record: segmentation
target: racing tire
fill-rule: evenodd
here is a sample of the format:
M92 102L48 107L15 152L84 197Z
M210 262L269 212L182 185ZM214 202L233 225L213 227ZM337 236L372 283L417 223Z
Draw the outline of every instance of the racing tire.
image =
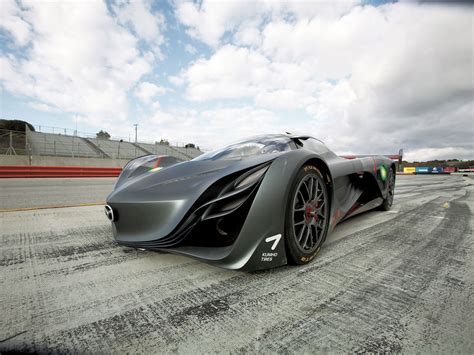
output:
M302 265L311 262L317 255L325 239L329 229L330 209L330 203L328 189L322 174L316 166L307 164L301 168L293 182L290 191L286 207L285 224L285 242L288 260L289 263Z

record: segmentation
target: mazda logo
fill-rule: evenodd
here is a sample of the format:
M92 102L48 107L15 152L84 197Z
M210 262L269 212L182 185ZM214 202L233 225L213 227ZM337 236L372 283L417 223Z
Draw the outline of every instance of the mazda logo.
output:
M111 206L107 205L105 205L105 213L108 219L112 222L115 220L114 212Z

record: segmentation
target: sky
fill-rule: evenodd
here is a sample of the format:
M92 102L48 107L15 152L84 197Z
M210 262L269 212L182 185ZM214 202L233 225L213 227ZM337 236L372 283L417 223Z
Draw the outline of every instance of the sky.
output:
M389 154L403 148L407 160L449 159L474 159L474 7L462 2L364 1L156 1L26 1L0 0L0 118L26 120L34 125L70 128L93 133L102 129L117 137L134 137L134 124L138 123L138 140L155 142L163 138L171 142L194 143L207 151L248 136L267 133L309 134L321 139L335 152L341 154Z

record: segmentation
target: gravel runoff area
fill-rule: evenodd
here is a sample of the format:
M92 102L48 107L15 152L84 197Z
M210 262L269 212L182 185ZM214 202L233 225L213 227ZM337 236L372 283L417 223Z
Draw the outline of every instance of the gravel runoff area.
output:
M266 271L250 273L219 269L182 256L123 248L113 242L110 223L105 218L102 206L44 209L0 213L0 308L0 351L71 352L152 352L156 353L251 352L373 352L474 353L474 248L473 243L474 179L457 175L443 176L397 176L396 200L391 212L369 212L344 222L329 237L317 258L310 264L302 267L288 266ZM0 181L0 197L3 208L60 203L83 203L103 200L113 185L113 179L46 179ZM11 195L12 191L24 191L21 196ZM73 183L74 189L63 187Z

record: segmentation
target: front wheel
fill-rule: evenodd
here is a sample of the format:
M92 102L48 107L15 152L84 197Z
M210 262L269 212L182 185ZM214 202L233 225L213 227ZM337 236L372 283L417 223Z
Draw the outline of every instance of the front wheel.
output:
M329 221L329 200L327 186L321 173L318 168L312 165L305 165L297 175L292 185L286 208L287 208L285 222L285 242L289 261L295 264L305 264L314 259L326 237L328 231Z

